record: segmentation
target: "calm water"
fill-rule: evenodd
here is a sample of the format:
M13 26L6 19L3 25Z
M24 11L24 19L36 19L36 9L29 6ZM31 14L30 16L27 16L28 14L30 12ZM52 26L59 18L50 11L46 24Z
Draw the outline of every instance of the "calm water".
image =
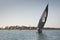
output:
M43 30L43 32L39 34L39 33L36 32L36 30L0 30L0 40L60 40L60 30Z

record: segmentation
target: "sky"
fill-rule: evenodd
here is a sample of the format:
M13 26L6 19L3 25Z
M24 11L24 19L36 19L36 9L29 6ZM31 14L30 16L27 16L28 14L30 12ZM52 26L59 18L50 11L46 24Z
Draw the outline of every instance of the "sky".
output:
M15 25L24 26L33 26L37 27L39 20L40 19L43 12L46 7L47 3L48 5L48 17L46 23L44 27L52 27L57 28L55 27L60 28L60 0L0 0L0 27L11 26L17 26Z

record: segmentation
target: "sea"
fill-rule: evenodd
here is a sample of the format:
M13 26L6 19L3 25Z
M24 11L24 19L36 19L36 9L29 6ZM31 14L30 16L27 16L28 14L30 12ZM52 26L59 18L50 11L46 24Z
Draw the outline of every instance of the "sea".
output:
M0 30L0 40L60 40L60 30L42 30L42 33L39 33L35 30Z

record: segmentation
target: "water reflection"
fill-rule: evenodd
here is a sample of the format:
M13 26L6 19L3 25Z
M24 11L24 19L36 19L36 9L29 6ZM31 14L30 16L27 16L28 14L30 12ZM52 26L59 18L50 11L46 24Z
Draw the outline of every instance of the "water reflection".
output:
M42 33L35 33L37 34L36 38L38 39L36 40L48 40L48 38L46 34Z

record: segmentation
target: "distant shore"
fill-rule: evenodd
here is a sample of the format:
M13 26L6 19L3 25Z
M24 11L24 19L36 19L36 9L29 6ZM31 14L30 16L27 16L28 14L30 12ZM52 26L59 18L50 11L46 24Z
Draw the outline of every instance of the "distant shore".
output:
M37 30L38 27L33 27L21 26L22 27L18 26L9 26L11 27L6 26L5 28L0 28L0 30ZM60 28L42 28L42 30L60 30Z
M43 30L60 30L60 28L43 28Z

